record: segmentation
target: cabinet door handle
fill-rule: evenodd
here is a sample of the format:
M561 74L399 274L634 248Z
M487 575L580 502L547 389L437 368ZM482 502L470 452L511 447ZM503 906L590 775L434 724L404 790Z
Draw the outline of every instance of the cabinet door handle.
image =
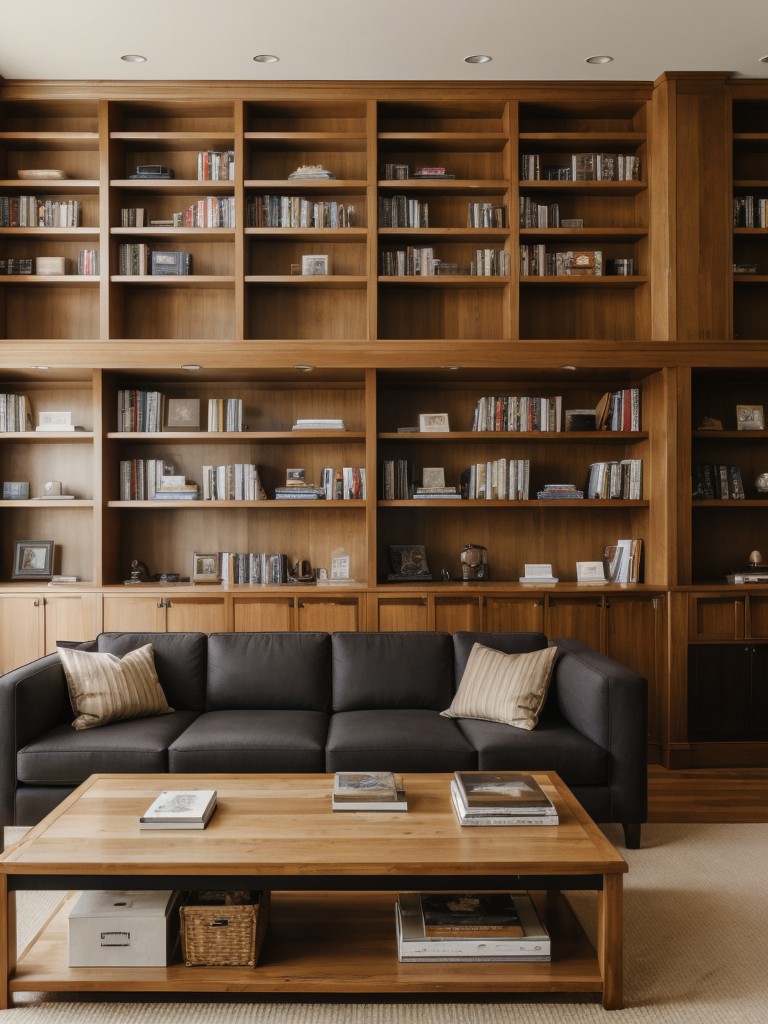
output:
M165 607L168 608L172 608L172 602L170 599L166 599L165 603Z
M161 597L157 604L158 609L159 608L163 608L164 606L164 599L162 598Z
M40 605L40 601L39 599L35 599L33 603L34 608L35 607L37 607Z
M305 607L305 603L303 601L299 601L298 603L298 607L301 609Z

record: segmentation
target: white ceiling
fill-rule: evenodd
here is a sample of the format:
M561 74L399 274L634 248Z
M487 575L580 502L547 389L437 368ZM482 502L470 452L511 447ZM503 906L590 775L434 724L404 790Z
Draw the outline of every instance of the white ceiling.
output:
M724 71L747 77L768 78L768 65L758 62L768 51L768 0L540 0L286 0L84 0L35 0L29 8L20 0L0 0L0 76L8 79L237 80L448 80L477 82L507 80L653 80L664 71ZM491 64L467 65L463 57L477 53L493 56ZM588 55L611 54L614 62L597 66L584 63ZM119 59L128 52L147 56L146 64L127 64ZM251 58L264 52L279 56L279 63L257 64Z

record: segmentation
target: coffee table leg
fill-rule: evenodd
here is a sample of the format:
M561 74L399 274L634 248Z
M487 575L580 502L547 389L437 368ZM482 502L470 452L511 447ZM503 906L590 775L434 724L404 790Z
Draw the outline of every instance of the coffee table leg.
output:
M3 978L0 994L0 1010L8 1009L11 1004L9 987L10 977L16 965L16 899L15 892L8 892L8 876L4 874L0 876L0 968Z
M623 876L619 874L603 875L603 888L598 895L598 918L597 953L603 984L602 1006L607 1010L623 1008Z

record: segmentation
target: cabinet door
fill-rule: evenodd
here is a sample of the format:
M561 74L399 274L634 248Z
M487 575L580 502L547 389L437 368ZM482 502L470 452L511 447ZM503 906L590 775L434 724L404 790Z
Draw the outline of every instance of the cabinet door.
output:
M372 612L369 616L369 628L378 631L424 631L428 630L428 603L426 597L398 595L377 595L369 597L370 608Z
M606 599L605 628L605 655L645 677L648 681L649 741L656 743L661 743L660 691L664 631L663 598L650 596L632 598L616 597L612 595Z
M166 622L166 630L170 632L175 631L221 632L227 630L226 601L225 596L174 596L165 596Z
M133 593L119 594L105 594L103 600L103 628L105 632L115 631L144 632L165 632L165 610L162 595L142 595Z
M324 632L345 631L359 631L361 619L360 610L360 599L356 597L345 598L341 597L313 597L300 597L298 601L298 630L303 631L320 631Z
M689 739L693 741L741 741L750 739L752 718L751 683L752 646L744 644L698 644L689 646L688 709Z
M574 638L598 651L603 651L602 622L602 599L598 596L581 598L564 596L548 599L545 619L546 625L545 631L550 638L563 637Z
M748 598L749 618L748 636L752 639L768 639L768 596L764 597L762 595L750 594Z
M482 622L481 601L480 596L468 597L448 597L434 596L434 630L445 632L468 631L480 631Z
M544 632L544 599L540 596L528 597L488 597L485 602L485 618L484 629L491 632Z
M253 632L290 631L294 629L294 599L289 596L235 596L233 600L233 630L237 632Z
M738 595L690 595L689 641L741 640L745 638L745 612L746 598L744 594Z
M53 653L56 649L56 643L61 640L80 641L92 639L100 632L100 597L96 594L57 594L43 597L45 612L45 653Z
M3 673L44 655L44 608L42 595L25 594L23 595L0 595L0 672Z
M752 739L756 741L768 741L768 645L752 645L751 680L751 701Z

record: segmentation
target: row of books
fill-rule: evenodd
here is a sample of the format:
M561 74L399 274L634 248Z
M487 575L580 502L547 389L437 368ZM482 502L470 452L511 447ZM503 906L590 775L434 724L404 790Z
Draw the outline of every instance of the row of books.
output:
M381 482L381 500L408 500L412 494L412 471L410 462L406 459L386 459L382 461Z
M285 553L220 551L217 556L219 578L223 584L256 584L261 585L288 583L289 569L289 558Z
M501 204L486 202L468 202L467 228L507 228L507 207Z
M418 198L411 198L405 195L380 196L378 209L379 217L379 227L384 228L429 228L428 203Z
M538 431L557 432L562 430L562 396L482 396L476 404L473 416L472 431L479 432L491 432L500 431L523 432Z
M234 150L215 151L210 150L197 152L197 180L234 180L235 174L235 157Z
M694 468L694 476L693 499L719 499L723 500L734 499L745 499L745 493L741 471L739 466L709 463L697 463Z
M605 547L603 559L604 573L607 582L624 583L635 583L640 582L642 571L643 541L639 538L625 538Z
M164 394L156 390L133 388L118 389L117 400L117 430L121 432L160 432L163 426L166 400Z
M340 469L332 467L323 467L320 472L320 482L316 484L292 481L283 486L275 488L274 494L275 500L364 500L366 496L366 474L365 467L344 467Z
M555 228L560 227L560 210L559 203L543 203L533 198L526 196L520 196L519 203L519 227L524 228Z
M586 498L591 499L613 499L638 500L642 498L643 459L632 458L615 461L600 461L590 465L586 487Z
M18 196L0 195L0 227L80 227L81 205L80 200L55 200L40 198L34 195L22 195Z
M249 197L246 208L246 226L266 228L343 228L355 226L355 206L336 201L325 201L291 195L281 195L266 194Z
M241 432L243 428L243 402L241 398L229 397L227 398L209 398L207 409L207 431L212 432Z
M470 276L510 276L510 254L505 250L495 250L491 248L474 249L472 260L470 264Z
M202 466L201 483L203 500L218 500L253 501L266 499L266 493L262 485L256 464L235 463L215 466L207 465Z
M119 496L121 501L132 501L155 500L162 479L173 474L173 467L163 458L131 458L119 461Z
M499 458L473 465L462 472L462 496L469 500L527 500L529 495L530 459Z
M9 393L0 393L0 432L18 432L32 429L32 414L29 401L26 396Z
M522 153L520 160L520 180L601 181L631 181L640 179L640 161L638 155L625 153L609 153L589 152L571 154L567 163L555 163L545 164L541 155L536 153Z
M567 482L565 483L558 482L545 484L542 490L537 491L537 500L551 501L564 500L582 500L584 497L584 492L572 483Z
M608 392L603 395L596 408L596 430L635 432L640 430L641 422L640 388L636 387L629 387Z
M184 212L182 222L179 226L190 228L198 227L219 228L235 228L235 201L234 196L208 196L197 200L188 206Z
M768 198L754 195L735 196L733 200L733 227L748 227L763 228L768 227Z
M520 276L603 276L603 254L601 250L581 250L549 251L544 243L520 244Z
M95 249L84 249L79 251L77 266L77 274L85 276L93 276L100 274L100 261L99 250Z

